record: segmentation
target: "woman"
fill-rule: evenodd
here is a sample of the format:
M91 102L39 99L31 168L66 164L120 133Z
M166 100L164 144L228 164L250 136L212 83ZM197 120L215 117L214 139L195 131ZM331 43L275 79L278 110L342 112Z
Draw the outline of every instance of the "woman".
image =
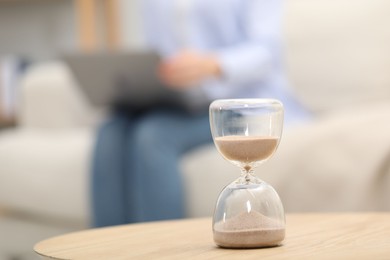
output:
M171 88L187 92L192 109L188 112L165 108L153 109L138 114L118 109L109 121L100 129L95 150L93 172L93 214L95 226L102 226L144 221L178 218L184 217L183 192L178 164L181 156L190 149L211 141L207 112L202 108L205 101L221 98L269 97L279 99L284 103L287 124L307 116L307 114L288 92L281 62L280 22L281 18L281 0L142 0L146 44L151 49L158 52L163 58L159 68L159 77ZM203 96L207 99L194 98Z

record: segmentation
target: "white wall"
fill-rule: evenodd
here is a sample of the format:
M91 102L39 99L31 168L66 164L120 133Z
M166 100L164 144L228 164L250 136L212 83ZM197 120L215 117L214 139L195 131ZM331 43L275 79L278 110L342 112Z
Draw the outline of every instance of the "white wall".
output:
M56 56L60 53L71 50L77 49L79 44L75 16L76 14L73 5L75 1L67 0L19 0L17 1L12 0L8 1L0 1L0 57L14 54L24 56L33 60L37 60L48 59ZM120 8L119 12L122 35L122 48L127 49L142 48L143 44L141 29L140 18L141 12L138 0L119 0L119 4Z
M75 48L77 41L77 33L75 29L75 15L73 7L73 1L65 0L45 0L23 1L0 1L0 56L11 54L18 54L23 55L37 59L44 59L52 56L59 52Z
M139 49L143 47L143 39L141 27L142 27L141 22L141 15L140 2L141 0L119 0L120 10L120 21L122 29L122 37L123 47L127 49L131 48L135 48Z

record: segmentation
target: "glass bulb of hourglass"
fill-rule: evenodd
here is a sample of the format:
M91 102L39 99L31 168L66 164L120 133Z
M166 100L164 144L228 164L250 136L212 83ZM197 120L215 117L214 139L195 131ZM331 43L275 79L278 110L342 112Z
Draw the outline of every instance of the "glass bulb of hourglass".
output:
M242 136L228 135L228 136L215 137L215 143L223 157L232 163L238 166L242 169L243 177L249 177L253 170L256 166L270 157L275 151L279 142L279 137L255 136Z
M279 245L285 236L285 222L283 206L276 191L268 184L254 176L254 168L271 157L276 150L280 140L283 124L283 106L279 101L270 99L232 99L228 100L216 100L210 106L210 122L213 139L216 146L221 155L228 161L241 168L241 176L223 189L218 198L213 218L213 231L215 243L221 247L236 248L246 248L263 247Z

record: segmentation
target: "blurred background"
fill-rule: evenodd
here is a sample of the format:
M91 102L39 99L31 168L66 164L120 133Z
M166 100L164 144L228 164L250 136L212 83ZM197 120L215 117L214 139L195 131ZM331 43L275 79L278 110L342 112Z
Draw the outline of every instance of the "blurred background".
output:
M105 111L92 106L83 94L69 69L59 58L63 53L143 50L143 36L140 26L140 4L135 0L0 0L0 259L36 259L32 249L35 243L48 237L90 227L89 175L91 154L96 126L103 120ZM273 185L280 195L287 212L330 211L390 211L390 2L386 0L286 0L283 18L284 53L290 86L300 100L314 115L313 120L305 124L287 129L276 155L259 170L260 177ZM221 189L237 177L237 169L221 159L212 145L206 145L188 154L182 159L188 217L211 216L215 201Z

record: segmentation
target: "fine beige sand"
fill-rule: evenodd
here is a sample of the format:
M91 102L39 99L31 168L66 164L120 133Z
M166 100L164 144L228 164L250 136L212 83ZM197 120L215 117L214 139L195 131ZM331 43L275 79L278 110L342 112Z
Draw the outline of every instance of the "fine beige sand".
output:
M263 136L224 136L222 137L216 137L215 140L216 145L219 147L220 152L224 155L226 159L235 161L239 161L247 164L253 162L260 161L268 158L275 150L277 146L279 138L275 137Z
M217 222L214 226L214 241L219 246L229 248L253 248L275 246L280 244L283 240L285 236L285 230L284 225L277 221L267 217L258 212L252 211L250 213L244 212L223 222Z

